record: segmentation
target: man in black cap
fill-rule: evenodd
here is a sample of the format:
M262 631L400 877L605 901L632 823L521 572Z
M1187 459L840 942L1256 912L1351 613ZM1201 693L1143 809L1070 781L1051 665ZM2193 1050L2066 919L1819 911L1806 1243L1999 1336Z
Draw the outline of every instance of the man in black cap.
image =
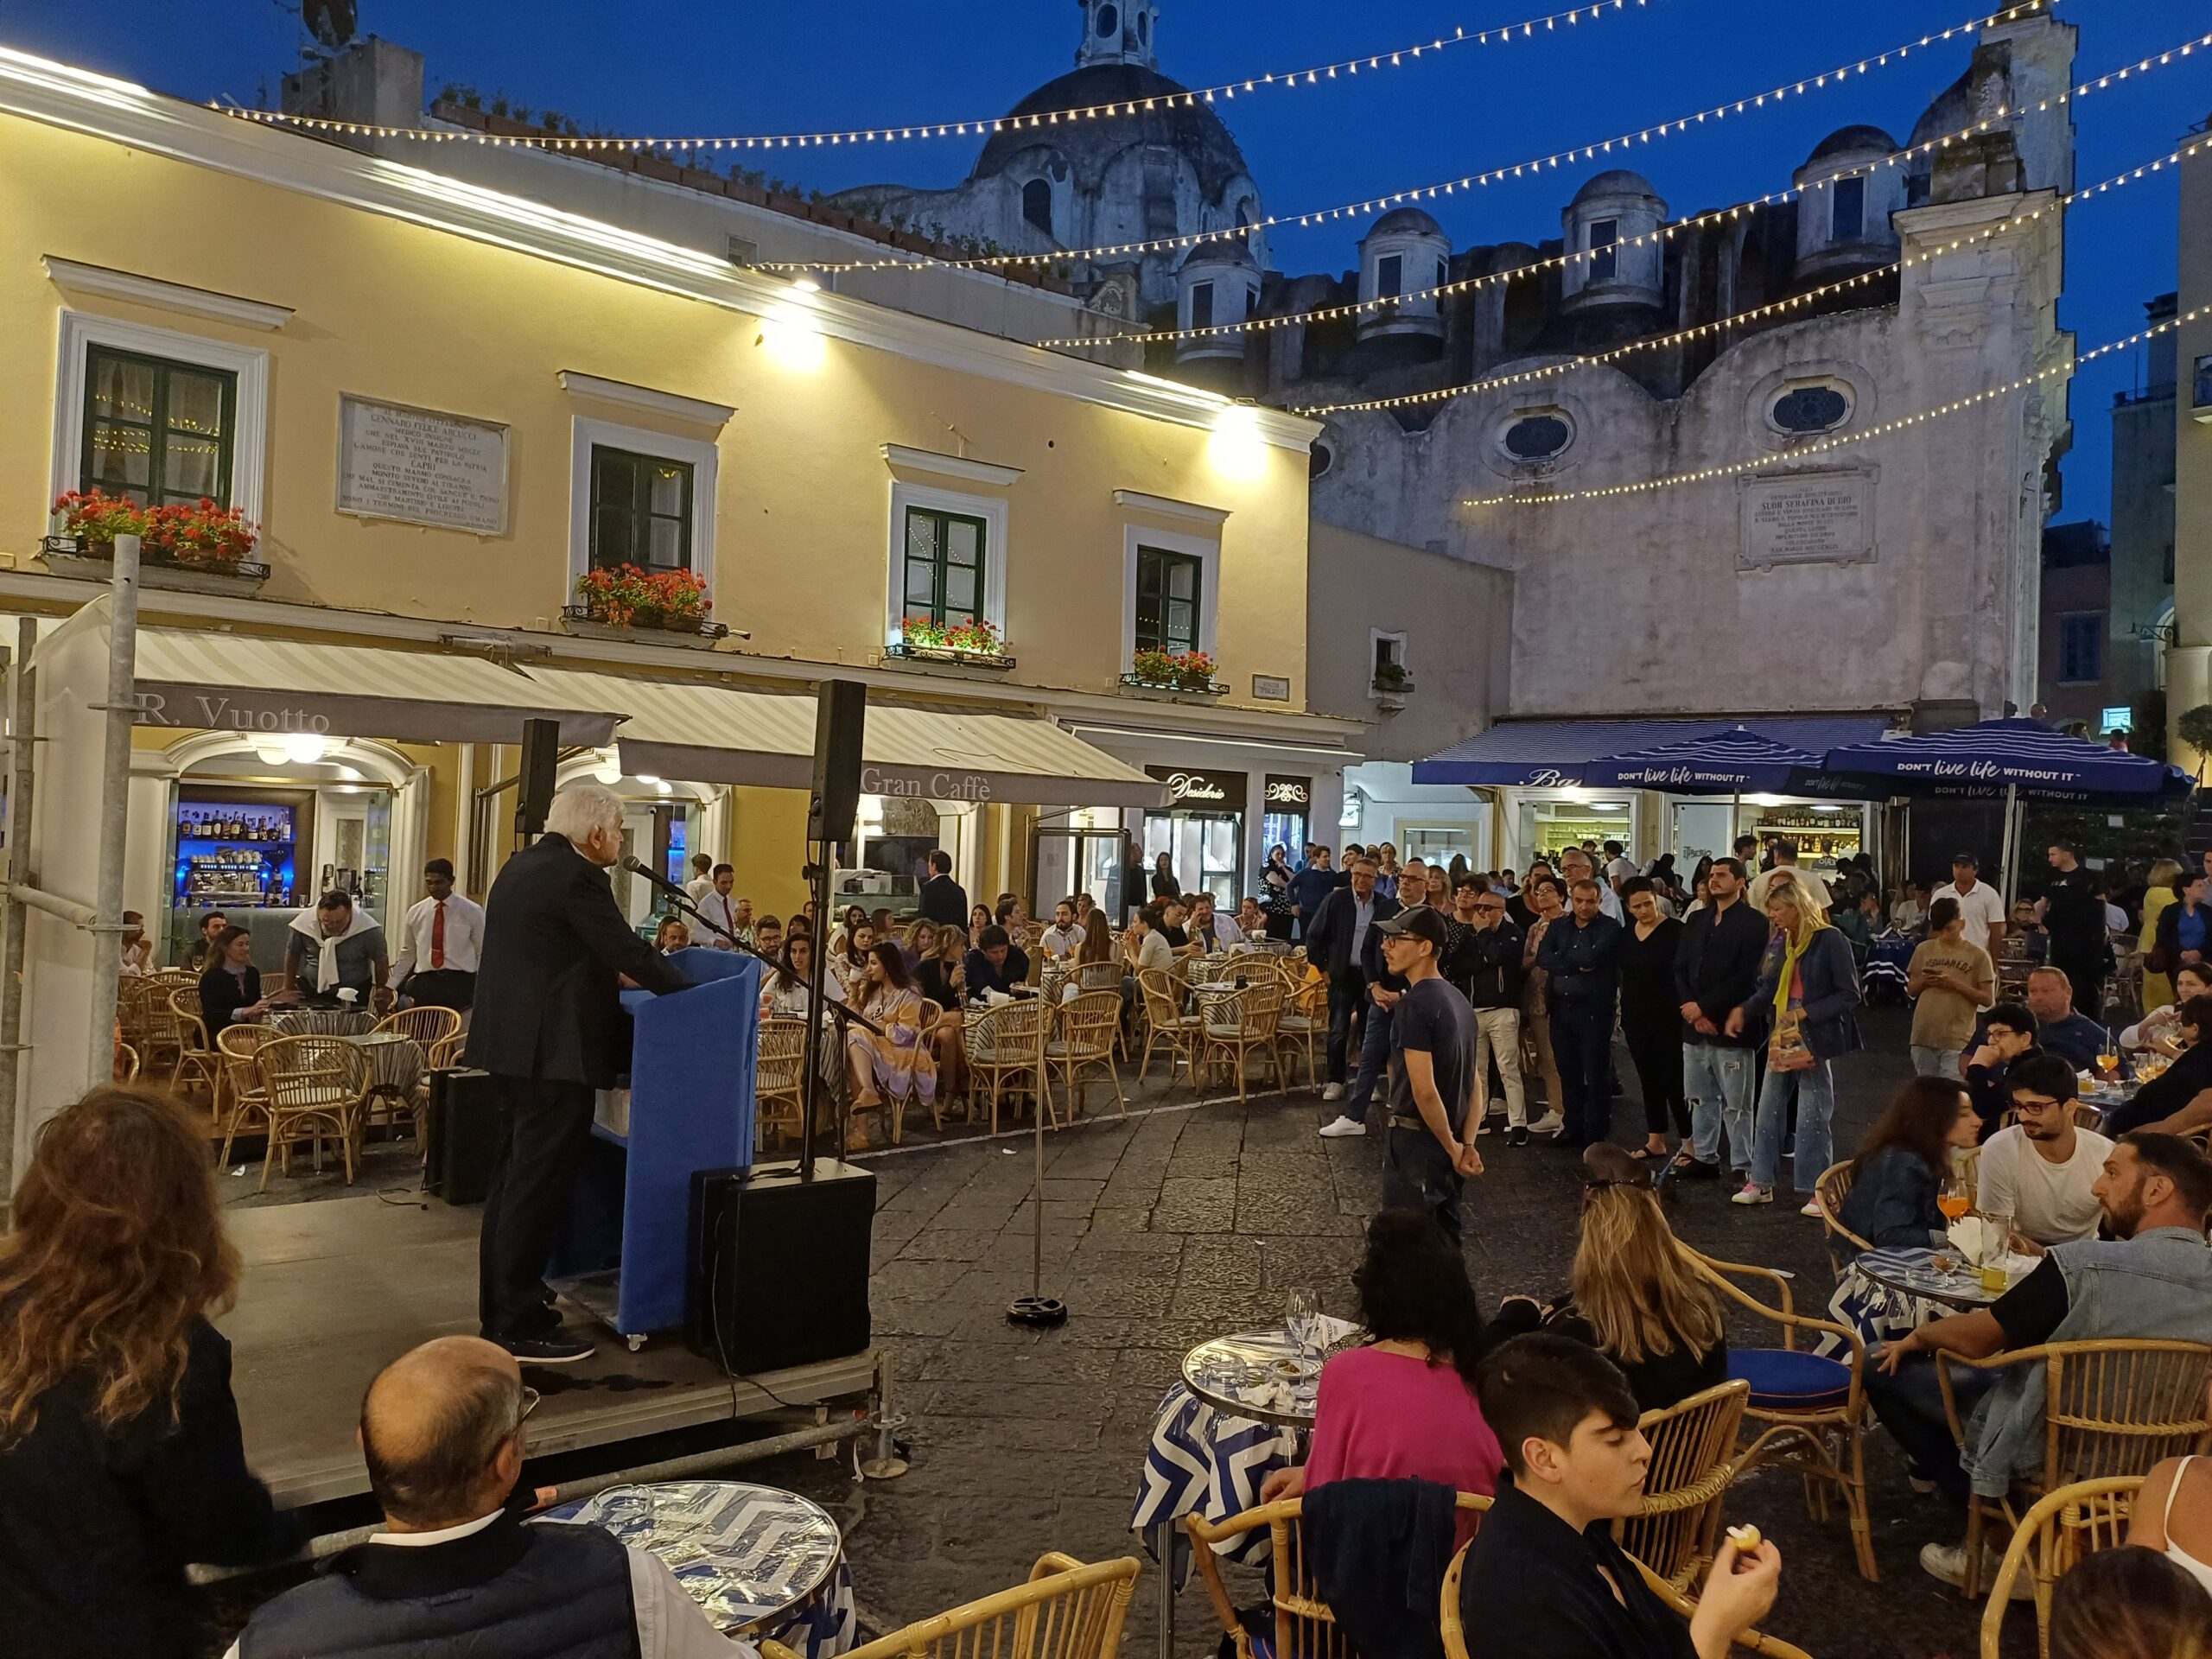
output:
M1377 924L1388 969L1408 982L1392 1013L1393 1064L1382 1198L1385 1208L1416 1208L1429 1213L1456 1243L1461 1236L1459 1203L1464 1177L1482 1173L1483 1162L1471 1139L1471 1105L1477 1078L1478 1022L1465 997L1439 971L1449 938L1441 913L1424 905L1413 907Z

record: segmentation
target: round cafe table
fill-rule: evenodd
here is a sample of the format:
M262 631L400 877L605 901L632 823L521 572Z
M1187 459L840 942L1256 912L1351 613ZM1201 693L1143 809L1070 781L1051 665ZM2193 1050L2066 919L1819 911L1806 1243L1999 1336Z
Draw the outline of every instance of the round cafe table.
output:
M369 1031L355 1033L339 1033L340 1039L362 1051L367 1059L371 1092L390 1095L404 1100L410 1095L426 1067L421 1045L397 1031Z
M1976 1269L1964 1264L1961 1251L1944 1251L1958 1265L1943 1271L1934 1265L1937 1251L1925 1247L1873 1249L1862 1252L1847 1265L1827 1307L1830 1318L1853 1327L1870 1345L1892 1341L1933 1320L1993 1304L2001 1294L1983 1289ZM1832 1357L1844 1357L1842 1339L1832 1335L1824 1338L1816 1351ZM2016 1272L2011 1281L2017 1284L2021 1274Z
M367 1008L299 1008L271 1010L262 1021L273 1033L282 1036L315 1035L353 1038L369 1033L377 1016Z
M1282 1427L1309 1429L1313 1427L1320 1358L1301 1355L1285 1331L1238 1333L1209 1339L1187 1352L1181 1365L1183 1382L1194 1396L1218 1412Z
M620 1486L548 1512L548 1520L592 1523L660 1559L721 1632L753 1641L771 1637L810 1659L832 1659L855 1646L858 1629L852 1582L836 1523L823 1509L798 1494L739 1481L691 1481Z

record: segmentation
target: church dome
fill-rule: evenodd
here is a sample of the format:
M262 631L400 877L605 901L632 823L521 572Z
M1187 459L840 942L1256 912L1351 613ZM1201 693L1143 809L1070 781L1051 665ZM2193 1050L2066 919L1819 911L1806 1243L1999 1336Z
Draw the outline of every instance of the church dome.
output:
M969 176L980 179L1006 171L1015 155L1035 147L1045 146L1066 157L1079 176L1095 182L1114 156L1141 144L1172 149L1192 163L1208 197L1216 196L1232 181L1249 170L1226 125L1205 102L1187 102L1189 89L1154 70L1135 63L1107 62L1087 65L1045 84L1018 103L1005 119L1023 124L1002 128L989 137ZM1141 104L1154 99L1154 107L1128 113L1030 126L1026 118L1068 109L1131 103Z
M1196 245L1179 261L1178 270L1198 267L1228 267L1246 269L1256 273L1260 269L1259 263L1246 246L1244 237L1240 234L1211 238Z
M1593 176L1579 189L1573 200L1573 204L1579 204L1600 196L1624 194L1638 194L1656 197L1656 188L1642 175L1630 169L1610 169Z
M1974 122L1972 66L1932 101L1913 128L1909 143L1916 148L1965 130ZM1928 157L1915 157L1915 166L1925 168Z
M1370 236L1393 233L1414 233L1430 235L1442 235L1441 227L1431 215L1422 209L1413 207L1402 207L1384 214L1371 226L1368 232Z
M1815 163L1839 156L1873 150L1893 152L1899 147L1891 135L1878 127L1860 124L1840 127L1821 142L1808 159Z

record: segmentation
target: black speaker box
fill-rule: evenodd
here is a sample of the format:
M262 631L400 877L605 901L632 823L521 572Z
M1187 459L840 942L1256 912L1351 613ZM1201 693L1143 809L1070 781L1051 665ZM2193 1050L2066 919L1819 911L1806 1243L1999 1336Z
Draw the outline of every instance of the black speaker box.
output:
M493 1096L491 1073L477 1069L442 1068L431 1071L424 1128L427 1189L454 1206L483 1202L499 1146L500 1120Z
M875 1179L871 1171L833 1160L817 1160L813 1180L802 1183L792 1163L694 1173L690 1195L690 1281L687 1300L687 1345L734 1375L753 1375L859 1353L871 1339L868 1287Z
M543 831L555 791L559 750L559 721L549 719L530 719L524 721L524 736L518 781L516 826L518 835L532 838Z
M849 841L854 833L858 803L865 722L866 686L862 683L833 680L820 685L808 830L809 840L828 842Z

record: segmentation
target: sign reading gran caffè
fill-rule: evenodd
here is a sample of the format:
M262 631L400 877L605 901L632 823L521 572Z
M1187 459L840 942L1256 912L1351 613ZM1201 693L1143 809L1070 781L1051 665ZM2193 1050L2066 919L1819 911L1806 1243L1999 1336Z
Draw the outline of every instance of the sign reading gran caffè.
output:
M341 394L336 510L340 512L464 530L481 535L502 535L506 528L508 429L505 425Z

